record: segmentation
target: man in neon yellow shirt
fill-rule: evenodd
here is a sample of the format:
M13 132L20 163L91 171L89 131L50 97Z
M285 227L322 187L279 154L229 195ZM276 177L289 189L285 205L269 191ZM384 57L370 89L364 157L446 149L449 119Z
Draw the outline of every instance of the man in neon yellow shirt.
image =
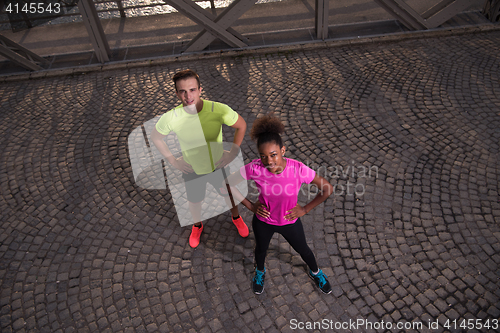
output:
M199 244L203 226L201 219L201 207L205 194L207 178L212 178L211 183L221 196L229 196L231 201L233 201L229 188L225 189L219 187L223 180L216 177L203 177L217 169L226 167L237 155L246 130L246 121L228 106L224 104L201 99L201 87L199 77L194 71L188 69L176 73L173 77L176 93L182 104L162 115L152 132L151 139L159 151L173 167L183 172L190 212L194 221L189 242L191 247L195 248ZM231 151L227 152L222 149L222 123L234 128L235 132ZM179 141L182 152L182 157L176 159L163 139L171 132L175 132ZM240 216L237 206L231 206L232 219L242 237L247 237L249 233L248 228Z

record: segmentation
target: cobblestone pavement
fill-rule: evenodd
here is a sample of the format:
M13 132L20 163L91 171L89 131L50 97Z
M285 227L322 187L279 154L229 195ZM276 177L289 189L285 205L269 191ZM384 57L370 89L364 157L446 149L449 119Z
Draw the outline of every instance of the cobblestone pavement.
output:
M407 329L376 330L396 332L459 332L462 319L474 319L468 332L493 332L500 315L500 188L500 32L440 38L409 40L397 43L371 44L307 51L182 62L162 66L74 75L1 84L0 158L0 331L7 332L285 332L319 322L333 326L367 318L377 325L406 321ZM249 285L253 269L253 232L247 239L240 238L227 213L207 221L200 246L194 250L188 246L189 228L181 228L168 190L145 190L134 185L126 138L136 128L177 103L170 77L175 71L188 67L200 72L205 98L228 103L251 124L257 116L274 110L286 124L286 141L291 157L307 163L335 184L335 195L303 219L308 241L333 286L333 294L323 296L309 279L301 259L280 236L273 237L267 260L266 289L262 295L254 296ZM241 147L246 161L256 158L256 150L248 136ZM362 332L371 330L350 325L343 332ZM242 215L249 225L252 215L242 207ZM413 323L423 323L423 327L408 328ZM491 325L479 329L478 322Z

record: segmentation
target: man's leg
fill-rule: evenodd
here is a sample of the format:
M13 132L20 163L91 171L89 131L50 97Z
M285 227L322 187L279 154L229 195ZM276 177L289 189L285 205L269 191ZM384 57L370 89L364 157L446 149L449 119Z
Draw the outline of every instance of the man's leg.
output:
M227 183L226 186L228 195L223 197L226 201L226 203L230 208L231 206L230 210L233 218L237 218L239 215L239 210L237 205L235 205L234 199L230 189L230 187Z
M193 225L191 233L189 240L189 243L192 248L196 248L199 245L202 231L203 231L203 225L201 221L201 210L202 200L201 202L195 203L189 202L189 209L193 219L193 221L198 222Z
M233 196L231 192L230 187L226 180L226 189L220 188L218 192L220 195L224 196L226 203L230 209L232 217L232 220L235 225L236 226L241 237L246 237L250 234L247 226L239 214L239 211L237 206L235 203ZM216 181L220 184L224 179L227 179L227 174L229 174L229 170L225 170L223 167L221 170L224 178ZM218 185L216 183L211 185L215 186L214 187Z
M246 237L249 235L249 231L247 226L239 215L239 211L237 205L235 204L233 196L231 192L230 187L227 183L226 186L228 192L228 195L224 197L229 207L233 207L229 209L231 210L232 220L235 225L236 226L241 237Z
M202 203L205 197L206 183L201 177L193 173L194 174L183 174L183 178L185 182L186 193L190 212L194 223L189 240L189 243L192 248L194 248L198 246L200 242L201 234L203 230L203 225L201 221L201 211Z
M195 203L191 202L189 202L189 209L192 216L193 221L198 223L193 224L196 226L201 226L201 212L202 202Z

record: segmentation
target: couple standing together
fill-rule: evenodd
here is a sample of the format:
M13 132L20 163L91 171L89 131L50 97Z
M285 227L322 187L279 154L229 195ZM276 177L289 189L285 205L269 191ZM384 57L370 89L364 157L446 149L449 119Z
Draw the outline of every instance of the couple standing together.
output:
M325 274L318 268L315 257L307 243L300 218L326 199L333 193L333 187L329 182L301 162L284 157L286 149L279 134L284 132L284 126L277 117L267 116L256 119L250 132L251 139L256 142L260 158L254 160L231 175L225 167L237 156L246 131L246 121L227 105L201 99L202 90L199 77L194 71L188 69L176 73L173 78L177 96L182 104L162 115L153 130L151 139L160 152L173 167L183 172L189 209L194 223L189 240L190 246L194 248L198 246L203 229L201 218L202 203L205 197L206 185L208 181L226 201L231 209L232 219L241 237L248 237L249 229L239 214L237 205L233 205L233 195L238 197L243 205L254 213L252 224L256 244L255 251L256 270L252 282L253 293L260 294L264 291L265 259L270 240L275 232L281 234L300 255L309 267L309 274L321 291L327 294L331 292L331 287ZM242 196L235 187L225 184L237 184L245 180L254 180L259 192L258 202L253 203ZM296 202L302 183L311 183L317 186L319 190L317 196L305 206L301 206ZM224 151L220 145L209 143L222 143L222 123L235 129L232 150ZM164 139L171 131L177 135L183 155L176 159L169 149ZM203 152L193 144L193 121L200 122L204 137L205 145ZM206 151L209 146L207 158L200 158ZM213 172L222 168L224 172Z

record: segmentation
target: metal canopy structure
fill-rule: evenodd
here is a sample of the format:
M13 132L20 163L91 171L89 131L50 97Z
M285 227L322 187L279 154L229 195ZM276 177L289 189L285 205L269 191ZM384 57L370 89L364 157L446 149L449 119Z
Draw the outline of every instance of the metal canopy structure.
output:
M316 13L315 18L315 22L316 38L324 40L328 38L328 22L329 4L329 0L315 0L315 11Z
M230 27L236 20L255 4L256 0L234 0L218 17L203 9L194 2L190 0L164 0L164 1L195 22L203 27L203 31L198 34L188 45L186 50L187 52L196 51L200 51L204 49L217 37L229 45L235 47L243 47L247 46L245 37L241 36L240 34Z
M422 30L435 28L437 27L475 3L478 0L443 0L428 10L422 15L419 14L402 0L373 0L410 30Z
M5 37L0 34L0 54L5 57L9 59L13 62L29 70L35 71L44 69L38 64L48 64L49 62L45 59L32 52L18 44Z
M500 0L486 0L486 2L484 6L483 13L487 19L493 22L500 22Z
M216 16L213 0L210 0L212 6L210 11L202 8L192 0L162 0L167 4L177 9L180 13L201 26L202 31L190 41L184 52L191 52L202 51L217 38L234 48L243 48L247 46L247 39L231 27L237 20L255 4L256 0L235 0L224 10ZM477 4L477 0L442 0L438 2L422 14L418 13L403 0L373 0L380 6L410 30L423 30L436 28L472 5ZM104 63L110 61L111 51L103 29L93 0L79 0L78 6L98 61ZM48 64L47 60L26 49L3 36L0 36L0 54L17 64L29 70L40 70L44 68L39 64ZM328 39L328 28L329 0L315 0L315 22L316 38L323 40ZM491 20L497 17L500 10L500 0L486 0L485 9L485 14ZM120 0L116 0L122 17L124 15L124 10Z
M78 7L82 16L85 25L90 39L95 51L98 60L102 63L108 62L111 52L109 45L96 10L95 5L92 0L80 0L78 3Z

